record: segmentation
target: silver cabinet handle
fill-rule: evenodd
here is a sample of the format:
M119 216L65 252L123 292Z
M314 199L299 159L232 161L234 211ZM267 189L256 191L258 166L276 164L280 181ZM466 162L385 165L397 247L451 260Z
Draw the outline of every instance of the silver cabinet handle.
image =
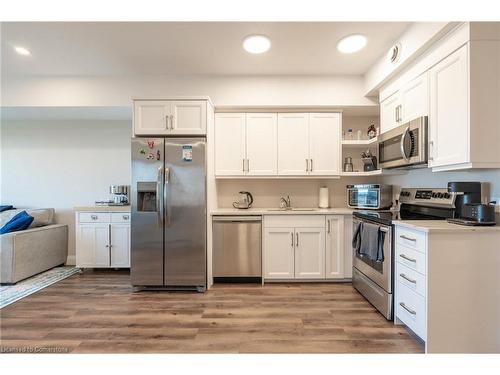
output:
M309 172L309 159L306 158L305 160L306 162L306 172Z
M414 315L418 314L415 312L417 311L412 310L405 305L405 303L401 302L400 301L399 305L411 314Z
M399 117L398 113L399 109L399 105L395 107L395 122L398 122Z
M401 277L410 282L414 284L418 283L417 282L416 280L411 279L403 273L400 273L400 277Z
M405 254L400 254L399 256L404 259L408 261L416 263L417 260L406 256Z
M173 115L170 115L170 129L172 130L174 129L173 120Z
M91 215L91 219L93 220L97 220L98 218L98 216L96 215Z
M247 160L247 172L249 172L249 159L245 159Z
M105 245L106 248L109 248L111 246L109 245Z
M165 117L166 127L167 131L170 127L169 124L169 115L166 115Z
M330 233L331 229L331 223L329 219L327 221L328 226L327 233Z
M314 171L313 170L313 159L310 159L310 172Z
M242 171L244 174L245 170L245 160L243 157L242 162Z
M415 242L417 241L417 239L405 236L406 235L400 235L400 238L410 241Z
M296 236L296 245L298 248L299 244L299 234L297 231Z
M294 240L293 242L294 238L293 231L291 234L291 247L295 246L294 245Z

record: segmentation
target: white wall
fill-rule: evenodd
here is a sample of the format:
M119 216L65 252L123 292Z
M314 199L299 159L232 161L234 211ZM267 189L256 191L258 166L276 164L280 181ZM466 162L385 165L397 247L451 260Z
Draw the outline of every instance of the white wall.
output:
M14 204L17 207L52 207L56 209L56 222L69 225L69 255L75 255L74 226L73 206L92 205L96 199L109 198L108 187L113 184L130 184L130 151L131 121L109 121L95 120L93 121L3 121L1 127L2 134L1 147L1 204Z
M131 106L131 98L159 98L167 96L189 96L198 95L209 96L216 106L282 106L286 105L307 106L321 105L332 106L356 106L377 105L372 100L364 97L364 81L362 76L209 76L197 75L177 76L91 77L2 77L2 106Z

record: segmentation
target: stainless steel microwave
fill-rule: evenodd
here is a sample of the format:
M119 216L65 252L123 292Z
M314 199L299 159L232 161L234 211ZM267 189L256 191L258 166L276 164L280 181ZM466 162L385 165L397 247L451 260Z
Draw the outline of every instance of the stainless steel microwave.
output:
M428 151L427 147L428 135L428 121L426 115L415 119L411 121L380 135L378 148L379 166L383 168L425 167L428 161Z
M381 209L390 208L392 204L392 185L372 184L358 184L354 185L347 185L347 204L349 208L374 209Z

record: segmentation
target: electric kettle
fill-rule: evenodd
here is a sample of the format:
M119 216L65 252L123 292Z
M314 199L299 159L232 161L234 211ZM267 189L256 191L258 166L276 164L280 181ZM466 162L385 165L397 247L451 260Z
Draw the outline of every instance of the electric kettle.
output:
M233 202L233 207L235 208L242 209L246 209L250 208L253 202L253 198L251 194L251 193L244 191L240 191L239 194L239 201L237 202Z

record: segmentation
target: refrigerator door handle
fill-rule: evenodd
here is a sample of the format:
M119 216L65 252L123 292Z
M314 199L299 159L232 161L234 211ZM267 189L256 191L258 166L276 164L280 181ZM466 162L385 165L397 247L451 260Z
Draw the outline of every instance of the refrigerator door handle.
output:
M170 226L170 209L168 204L167 195L167 186L170 182L170 168L166 167L164 171L165 177L165 184L163 192L163 198L165 209L165 216L166 226Z
M157 173L156 195L156 203L158 224L159 228L163 226L163 218L164 214L162 201L161 198L162 193L161 193L160 189L162 188L163 176L163 167L159 167Z

